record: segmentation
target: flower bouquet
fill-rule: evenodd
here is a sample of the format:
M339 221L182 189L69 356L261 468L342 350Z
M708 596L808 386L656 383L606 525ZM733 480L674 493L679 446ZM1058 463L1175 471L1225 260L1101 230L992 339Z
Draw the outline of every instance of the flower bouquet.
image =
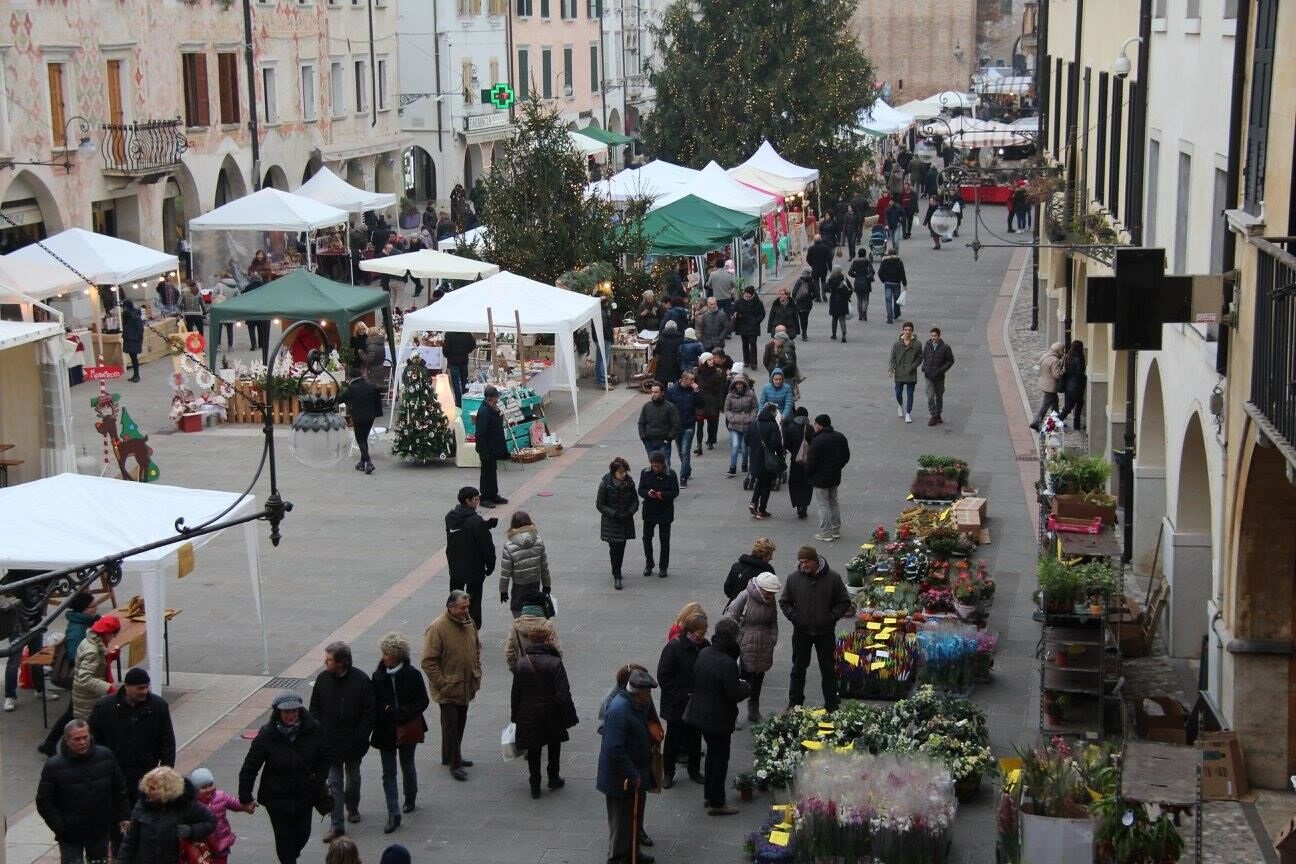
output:
M756 831L749 834L744 844L744 850L754 864L780 864L793 861L796 855L796 839L794 834L786 845L778 845L769 842L768 838L776 822L772 820L764 822Z
M838 684L841 694L850 698L896 699L907 695L913 684L919 657L914 622L896 617L883 618L883 622L869 620L870 616L864 616L864 620L858 620L855 628L838 636L836 648Z
M754 770L758 786L762 788L785 789L792 780L803 751L801 743L813 734L818 720L810 710L802 707L793 707L781 713L768 715L765 719L751 727L754 741Z
M917 634L918 644L922 659L919 680L943 690L958 692L969 692L974 682L974 668L975 644L963 633L947 630L925 630Z

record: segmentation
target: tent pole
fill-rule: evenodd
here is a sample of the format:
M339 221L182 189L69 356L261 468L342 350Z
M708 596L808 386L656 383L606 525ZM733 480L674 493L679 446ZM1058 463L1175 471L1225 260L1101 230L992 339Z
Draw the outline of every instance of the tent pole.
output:
M307 268L309 272L314 272L312 264L313 240L313 234L309 229L306 233L307 238L306 245L306 258Z
M498 354L496 347L496 340L493 319L493 311L491 307L487 307L488 341L491 351L491 374L493 379L497 375Z
M522 332L520 322L520 315L519 310L515 309L516 344L517 350L517 361L521 370L521 379L522 387L525 388L527 384L527 371L524 354L524 347L522 343Z

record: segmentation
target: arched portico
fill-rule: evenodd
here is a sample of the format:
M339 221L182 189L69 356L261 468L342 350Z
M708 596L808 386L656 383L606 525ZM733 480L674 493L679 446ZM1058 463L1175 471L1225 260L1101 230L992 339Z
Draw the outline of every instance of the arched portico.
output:
M1195 411L1190 416L1182 440L1173 507L1165 523L1162 549L1165 560L1165 575L1170 587L1166 636L1171 657L1199 657L1201 639L1207 629L1206 605L1209 599L1213 578L1211 485L1201 415Z
M1153 572L1164 572L1164 553L1158 546L1166 512L1166 441L1163 391L1159 363L1154 359L1149 366L1143 385L1137 418L1138 426L1136 459L1134 469L1135 488L1134 519L1134 573L1144 577Z

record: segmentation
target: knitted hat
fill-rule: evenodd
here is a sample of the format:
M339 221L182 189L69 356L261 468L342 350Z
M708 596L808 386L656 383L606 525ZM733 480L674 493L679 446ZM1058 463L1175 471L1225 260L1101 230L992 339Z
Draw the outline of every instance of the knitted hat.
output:
M771 379L775 376L784 376L784 373L782 369L776 366L775 368L771 370L770 375Z
M215 782L213 773L209 769L200 767L196 769L190 774L188 778L195 788L200 789L206 786L213 785Z
M754 581L760 589L772 593L778 593L781 589L781 582L776 573L763 573L755 577Z
M399 844L391 844L382 851L379 864L411 864L412 860L411 854L407 848Z
M843 274L843 267L839 264L835 264L832 269L833 274Z
M151 679L148 673L145 669L138 667L131 667L125 674L122 682L126 685L131 686L148 685Z
M782 342L786 342L790 338L788 334L784 331L778 331L774 333L773 338L775 341Z
M300 709L304 707L303 701L300 695L294 691L282 691L272 702L272 708L276 710L291 710Z
M819 557L816 547L806 545L799 548L797 554L798 561L806 560L817 561Z
M82 591L74 595L69 604L68 611L83 612L94 603L94 597L87 592Z
M521 614L526 615L531 615L540 618L544 618L546 614L542 606L528 604L521 607Z
M699 363L706 362L712 359L714 355L710 352L703 352L699 357Z
M696 330L691 327L685 329L685 338L690 339L696 339L697 337Z
M114 615L105 615L98 620L90 627L91 631L100 635L115 634L121 631L121 623L119 618Z
M813 274L812 268L807 266L803 268L801 275L803 277L809 277Z
M665 321L664 330L668 332L672 332L677 331L678 327L677 322L673 320L671 320L666 322Z
M734 363L731 371L731 375L736 376L741 376L745 374L745 364L740 361Z

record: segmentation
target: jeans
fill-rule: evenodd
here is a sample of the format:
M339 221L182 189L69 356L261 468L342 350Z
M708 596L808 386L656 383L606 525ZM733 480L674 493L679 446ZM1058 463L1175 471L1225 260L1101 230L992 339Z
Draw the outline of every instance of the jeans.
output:
M884 299L887 323L893 323L899 316L899 310L896 302L901 291L901 287L899 283L888 282L883 284L884 290Z
M840 535L841 521L838 497L838 486L828 488L815 488L815 497L818 503L819 511L819 533L827 535Z
M609 551L610 563L613 577L619 580L622 576L622 570L625 552L626 542L609 542Z
M730 454L729 473L735 473L740 453L741 453L744 470L746 472L747 462L747 452L745 444L745 430L739 430L729 429L730 443Z
M887 233L889 245L898 253L900 248L900 241L902 234L900 224L893 227L888 227Z
M666 775L673 777L676 771L678 755L682 752L687 755L687 769L689 773L696 773L700 770L702 754L701 745L701 730L683 720L667 721L666 735L663 744L663 753L664 771Z
M610 343L605 343L603 346L595 345L596 362L595 369L596 385L601 388L606 387L607 381L605 361L605 357L610 357Z
M943 396L945 388L945 380L943 375L936 379L925 378L925 386L928 405L929 415L935 417L941 416L943 407Z
M856 309L859 320L867 321L867 313L870 295L870 291L860 292L856 291Z
M456 406L462 407L462 398L469 376L468 366L465 362L464 364L458 364L448 365L448 372L450 377L451 387L453 393Z
M660 557L657 561L660 565L660 572L665 573L669 568L671 529L671 523L656 523L645 521L643 525L643 536L642 540L645 558L645 572L649 572L654 566L654 549L653 545L654 529L660 533Z
M657 442L651 442L647 440L642 440L646 454L650 462L653 454L658 452L662 453L665 459L665 464L667 468L671 467L671 441Z
M439 703L442 744L441 762L453 770L462 767L461 745L466 726L468 706Z
M360 758L343 762L335 762L330 765L328 777L328 784L333 796L332 824L335 829L344 830L344 806L347 813L358 810L360 795Z
M724 732L702 732L706 745L705 766L704 802L709 802L714 805L724 805L726 798L725 783L730 756L732 731Z
M109 845L108 836L83 842L71 841L59 841L58 845L60 858L60 864L82 864L86 862L90 864L106 864L108 857L108 849Z
M4 694L5 698L17 698L17 683L21 662L21 649L8 657L5 669ZM34 692L41 694L44 690L44 673L42 667L32 666L31 670ZM29 652L34 654L43 648L43 636L38 636L28 644Z
M683 482L687 482L691 475L691 454L695 433L694 427L690 424L687 428L682 429L676 440L676 444L680 459L679 479Z
M789 705L800 705L804 703L805 693L806 671L810 661L811 650L815 650L821 675L824 706L830 711L835 710L838 704L837 686L835 671L835 637L833 633L817 634L810 634L794 629L792 637L792 665L789 688Z
M1018 230L1023 231L1027 230L1031 224L1031 211L1029 207L1025 207L1016 211L1016 218Z
M271 825L275 843L276 855L280 864L296 864L302 850L309 839L315 814L311 808L288 811L266 808Z
M896 401L899 406L903 407L906 414L911 413L913 402L916 382L897 382L894 384ZM907 393L907 400L902 401L902 397Z
M400 773L404 790L404 800L411 803L415 801L418 789L416 768L414 758L416 744L411 743L392 748L379 750L382 768L382 782L388 815L398 815L400 811L398 804L397 763L399 758Z
M757 362L758 335L741 335L742 352L744 365L748 368L754 368Z

